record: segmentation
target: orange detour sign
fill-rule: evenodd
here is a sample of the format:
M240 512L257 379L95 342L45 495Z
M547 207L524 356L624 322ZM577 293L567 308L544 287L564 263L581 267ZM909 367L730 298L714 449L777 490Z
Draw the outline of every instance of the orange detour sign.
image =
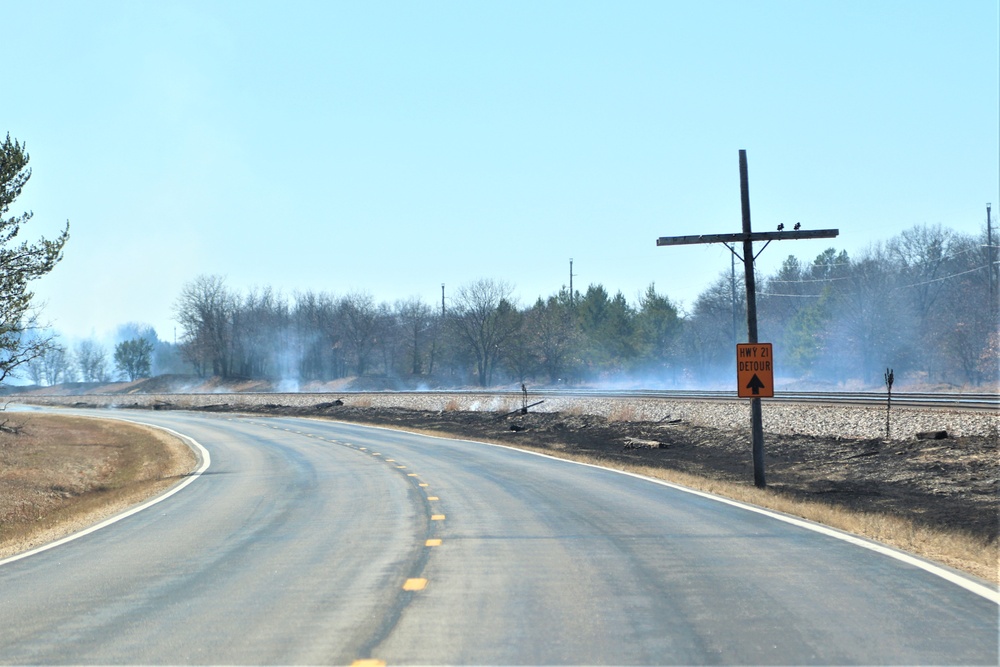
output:
M754 344L737 344L737 368L738 396L752 398L774 397L772 343L756 343Z

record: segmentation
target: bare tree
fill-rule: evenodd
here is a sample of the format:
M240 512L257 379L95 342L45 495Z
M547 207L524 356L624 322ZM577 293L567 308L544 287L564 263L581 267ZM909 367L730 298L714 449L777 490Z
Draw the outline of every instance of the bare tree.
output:
M491 383L495 365L504 353L504 347L521 325L520 315L511 299L513 288L508 282L482 279L459 288L455 297L454 315L451 320L456 336L472 354L476 361L477 375L480 386L487 386Z
M736 354L732 343L732 301L729 272L724 272L695 301L692 312L687 319L684 329L685 333L681 344L688 364L700 380L724 374L728 375ZM746 333L745 319L742 325L742 334Z
M404 301L397 301L395 305L395 315L401 334L404 352L407 358L408 372L414 376L422 375L426 369L430 374L430 345L434 322L434 314L430 306L424 303L419 298L414 298ZM425 368L425 358L428 362Z
M184 286L180 297L175 305L175 315L183 331L183 341L185 356L195 367L200 375L210 370L213 375L228 378L231 374L233 355L233 316L235 305L233 297L226 287L222 277L202 275Z
M72 356L65 347L57 343L49 342L41 353L26 362L29 376L36 385L50 386L74 380Z
M380 321L378 308L371 294L363 292L355 292L343 298L340 303L338 313L348 346L353 355L357 376L363 376L368 371L371 360L371 356L377 342Z
M76 349L76 361L81 380L85 382L107 382L110 378L108 368L108 359L106 350L94 340L87 339L80 342Z

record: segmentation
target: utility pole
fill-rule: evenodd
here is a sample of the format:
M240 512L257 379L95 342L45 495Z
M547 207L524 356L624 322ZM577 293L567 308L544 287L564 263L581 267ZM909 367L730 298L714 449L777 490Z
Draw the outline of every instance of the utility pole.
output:
M996 326L997 318L997 306L995 282L994 278L995 264L993 251L993 247L991 224L991 203L986 203L987 215L987 246L989 293L990 304L989 309L991 317L991 326Z
M753 344L758 343L755 273L751 223L746 150L739 150L739 156L743 241L743 250L744 262L747 299L747 342ZM761 398L751 398L751 409L752 452L755 486L762 488L766 487L764 461L764 448Z
M657 246L716 243L723 243L733 255L744 262L747 305L747 343L758 344L754 263L757 256L774 240L829 238L839 236L839 229L817 230L800 230L797 223L794 230L782 231L783 225L775 232L752 232L751 224L746 151L741 149L739 155L742 220L742 233L668 237L660 237L657 241ZM764 451L761 398L751 398L751 416L752 450L755 486L765 488ZM753 241L766 241L765 245L755 256L753 249ZM742 242L742 256L737 253L734 245Z
M575 274L573 272L573 258L570 258L569 262L570 264L570 274L569 287L570 301L571 305L575 303L575 300L573 288L573 278Z
M445 306L445 285L443 282L441 285L441 315L443 319L446 315Z
M735 253L731 253L731 295L732 323L732 343L735 349L736 344L738 343L737 324L737 307L735 273L735 263L736 257Z

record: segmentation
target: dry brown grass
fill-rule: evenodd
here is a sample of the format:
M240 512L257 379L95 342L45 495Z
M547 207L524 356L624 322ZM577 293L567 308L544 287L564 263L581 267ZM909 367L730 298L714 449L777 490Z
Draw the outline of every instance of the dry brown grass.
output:
M461 407L456 399L452 398L446 402L443 408L443 412L453 412L460 411Z
M0 432L0 557L8 556L59 538L98 522L167 489L195 467L197 461L193 452L180 440L154 429L116 421L54 415L15 416L10 421L24 424L21 434Z
M352 399L350 402L353 407L364 408L368 408L372 407L373 403L372 398L365 396L360 396Z
M638 420L638 412L634 405L618 403L610 411L607 418L609 422L632 422Z
M825 503L790 498L775 491L660 468L625 464L561 449L534 447L495 439L477 438L484 441L564 459L646 476L800 518L872 540L973 575L989 582L1000 583L1000 543L958 531L932 529L909 520L880 513L864 513ZM463 435L408 428L406 430L433 436L464 440ZM385 427L384 423L372 425Z

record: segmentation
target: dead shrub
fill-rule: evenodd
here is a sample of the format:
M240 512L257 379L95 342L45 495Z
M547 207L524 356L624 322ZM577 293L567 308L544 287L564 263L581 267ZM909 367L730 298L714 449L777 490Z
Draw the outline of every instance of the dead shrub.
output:
M454 412L460 410L460 405L456 399L452 398L443 406L443 411L448 412Z

